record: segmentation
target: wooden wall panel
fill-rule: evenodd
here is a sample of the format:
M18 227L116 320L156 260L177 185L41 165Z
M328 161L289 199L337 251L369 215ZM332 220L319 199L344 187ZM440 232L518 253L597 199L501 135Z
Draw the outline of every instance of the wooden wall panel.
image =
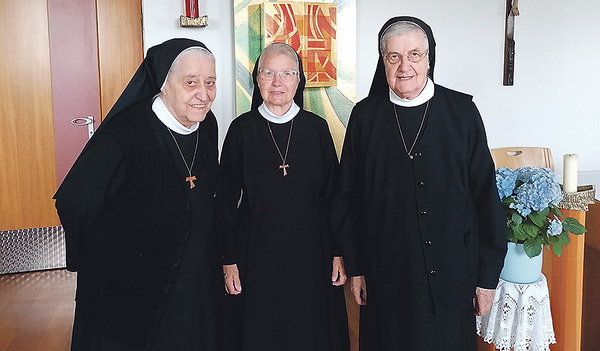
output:
M561 257L557 257L549 251L545 251L542 272L546 275L550 294L550 303L554 329L557 342L549 348L553 351L581 351L582 329L583 294L584 251L585 247L586 234L576 236L570 234L571 242L563 248L563 253ZM576 218L581 224L586 225L586 211L560 209L564 216Z
M600 343L600 309L600 201L594 204L589 206L589 210L586 216L586 228L588 231L586 235L584 265L584 276L582 338L582 351L597 350Z
M101 94L100 98L102 118L104 118L127 84L143 59L142 13L140 0L97 0L98 43L99 51L100 80Z
M48 37L47 5L45 0L2 0L0 4L0 93L2 99L0 106L0 230L5 230L34 227L53 226L59 224L51 197L56 189L56 180L54 160L54 140L51 85L50 60Z

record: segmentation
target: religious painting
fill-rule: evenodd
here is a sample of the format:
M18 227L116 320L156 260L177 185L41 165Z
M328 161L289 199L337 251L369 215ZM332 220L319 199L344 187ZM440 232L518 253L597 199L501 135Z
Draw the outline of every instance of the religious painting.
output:
M304 93L304 108L326 119L338 151L340 152L346 125L352 108L355 102L356 89L355 85L356 73L356 19L355 0L313 0L309 2L303 2L252 0L234 0L235 49L236 69L236 115L241 114L250 110L252 94L254 88L251 74L254 64L263 48L271 42L284 42L296 49L302 59L307 81Z

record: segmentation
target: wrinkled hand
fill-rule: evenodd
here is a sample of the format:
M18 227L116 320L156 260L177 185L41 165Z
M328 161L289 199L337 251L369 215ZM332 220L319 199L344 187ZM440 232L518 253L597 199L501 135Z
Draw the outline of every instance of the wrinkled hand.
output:
M332 267L332 274L331 278L332 280L332 284L335 286L340 286L344 285L347 279L345 272L344 264L343 259L342 257L335 257L333 258Z
M473 302L474 306L474 314L477 316L482 316L487 314L490 312L494 297L495 293L495 289L488 289L477 287L475 297Z
M350 288L355 300L358 305L367 305L367 297L366 282L364 276L356 276L350 278L351 284Z
M224 280L226 292L232 295L236 295L240 294L242 290L241 283L237 266L237 264L233 264L231 265L223 265Z

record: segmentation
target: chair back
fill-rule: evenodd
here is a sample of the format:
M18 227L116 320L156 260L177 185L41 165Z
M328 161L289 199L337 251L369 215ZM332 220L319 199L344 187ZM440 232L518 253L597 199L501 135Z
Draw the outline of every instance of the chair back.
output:
M523 166L544 167L554 170L554 164L552 154L550 148L540 147L507 147L503 148L491 149L491 154L496 168L506 167L510 169L515 169Z

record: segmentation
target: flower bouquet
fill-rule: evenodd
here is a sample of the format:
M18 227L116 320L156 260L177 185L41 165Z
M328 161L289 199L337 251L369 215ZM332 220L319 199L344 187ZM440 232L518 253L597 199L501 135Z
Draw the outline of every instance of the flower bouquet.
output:
M507 221L507 238L509 242L523 244L524 252L530 257L538 256L542 250L542 246L551 249L558 256L562 256L563 246L570 242L569 233L576 235L582 234L587 230L574 218L565 218L557 206L564 196L553 172L550 168L532 167L527 166L513 170L506 168L500 168L496 170L496 184L503 206Z

